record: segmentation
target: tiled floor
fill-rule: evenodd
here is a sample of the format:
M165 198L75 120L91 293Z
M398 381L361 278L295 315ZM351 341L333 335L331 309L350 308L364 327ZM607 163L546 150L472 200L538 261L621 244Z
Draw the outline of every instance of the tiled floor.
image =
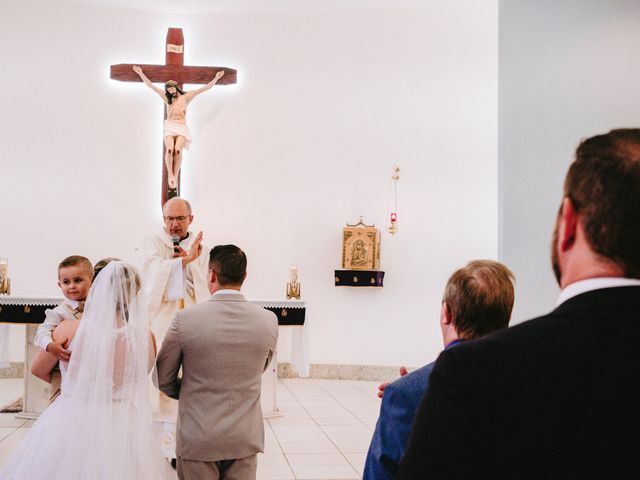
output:
M351 479L361 478L366 454L379 410L376 382L302 379L287 379L278 384L278 406L283 416L265 420L265 453L259 455L257 479L265 480L306 479L310 480ZM24 420L16 419L14 414L0 414L0 467L4 464L15 447L32 423ZM0 379L0 405L5 405L19 396L22 388L22 379Z

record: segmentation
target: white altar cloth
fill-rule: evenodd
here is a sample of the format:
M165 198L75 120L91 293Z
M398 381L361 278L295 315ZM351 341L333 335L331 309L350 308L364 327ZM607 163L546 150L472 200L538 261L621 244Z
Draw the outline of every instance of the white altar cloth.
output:
M47 296L43 295L31 296L4 295L0 295L0 305L17 305L40 306L57 306L62 302L63 298L59 296Z
M35 418L48 406L49 390L49 385L30 374L31 364L39 348L32 343L38 326L38 323L27 323L25 339L25 361L24 410L23 415L29 418ZM291 364L294 371L301 377L309 377L308 340L305 325L282 325L281 328L291 329L292 333L291 358ZM265 416L278 415L276 395L277 367L275 360L265 373L263 380L263 391L264 397L262 401ZM19 305L45 307L54 307L62 303L63 298L59 296L50 296L0 295L0 305L14 306ZM264 308L287 309L307 308L305 302L293 300L270 300L250 300L251 302Z

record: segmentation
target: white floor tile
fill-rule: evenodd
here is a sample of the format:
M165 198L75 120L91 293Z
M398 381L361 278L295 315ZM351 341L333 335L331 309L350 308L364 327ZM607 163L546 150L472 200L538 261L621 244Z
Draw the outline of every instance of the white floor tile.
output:
M19 427L0 427L0 442L4 441L5 439L15 432L18 428Z
M377 421L377 419L361 419L361 421L369 430L373 432L375 428Z
M301 425L299 426L272 426L272 430L280 442L286 442L299 441L303 442L308 441L323 440L327 439L327 436L319 426L315 425Z
M282 451L277 439L275 435L270 426L265 426L265 437L264 454L277 454L282 455Z
M276 454L272 455L268 454L258 454L258 466L266 466L270 467L279 466L288 466L289 464L284 454Z
M294 426L317 425L313 418L306 416L284 416L280 417L269 419L270 426Z
M32 427L36 420L27 420L21 427L21 429L28 429Z
M264 449L264 454L267 455L281 454L283 453L279 443L275 440L271 442L265 440Z
M286 458L291 466L294 468L300 466L326 466L330 465L337 466L344 466L349 464L348 460L341 454L337 453L335 454L286 454Z
M341 480L354 479L358 479L362 477L349 465L344 466L304 466L292 467L296 479L305 480L328 480L337 479Z
M0 468L2 468L9 458L11 454L23 438L23 435L11 435L0 443Z
M296 400L294 401L282 401L278 400L277 405L278 410L283 414L302 413L306 416L308 414L302 404Z
M4 413L0 415L0 427L13 427L17 428L23 426L28 420L16 418L16 413Z
M295 477L290 467L288 466L265 466L263 467L259 464L257 469L256 480L295 480Z
M328 435L331 440L338 448L342 453L350 453L367 452L371 441L372 433L367 427L361 426L328 426L323 428L324 432Z
M325 416L324 415L320 416L314 416L313 418L316 423L322 427L325 426L353 425L362 425L362 421L352 415L339 416L337 417L329 415Z
M366 460L366 453L344 453L344 455L356 471L361 477L363 474L364 467Z
M317 426L312 427L308 426L291 427L284 426L280 427L272 427L282 450L285 454L290 453L337 453L338 451L335 445L323 431Z
M301 453L338 453L339 451L329 439L323 441L301 442L281 442L282 451L286 454Z
M307 379L287 379L278 384L278 407L283 416L265 421L265 453L258 456L257 480L289 480L302 479L311 480L350 479L361 478L366 455L379 410L379 401L376 397L377 382L367 382ZM0 414L0 467L5 463L19 442L28 431L33 422L15 418L15 414ZM22 379L0 379L0 392L11 401L20 396L22 389Z
M366 399L356 399L354 400L350 399L348 400L340 401L343 407L355 413L360 413L369 412L378 413L380 409L380 403L377 401Z
M359 475L343 455L339 454L287 454L287 458L296 478L319 479L329 479L338 478L342 479L349 478L359 478Z
M371 424L375 425L379 416L379 412L367 412L363 413L355 414L356 417L364 423L367 424Z

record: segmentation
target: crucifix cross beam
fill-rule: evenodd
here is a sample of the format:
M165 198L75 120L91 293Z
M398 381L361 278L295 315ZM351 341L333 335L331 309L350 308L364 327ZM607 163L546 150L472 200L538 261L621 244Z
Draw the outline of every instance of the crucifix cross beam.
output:
M167 33L165 50L166 54L165 65L125 64L111 65L110 78L115 80L131 82L142 82L141 77L133 71L133 66L138 65L151 82L164 83L171 80L177 82L179 90L183 90L183 84L208 84L215 76L217 72L224 71L224 75L217 81L216 85L234 84L237 80L237 71L226 67L184 66L184 39L182 29L178 28L169 28ZM180 185L180 178L178 173L176 188L169 188L167 170L164 166L166 157L165 144L163 141L163 148L161 200L162 206L170 198L179 195ZM167 117L167 109L165 109L165 121Z

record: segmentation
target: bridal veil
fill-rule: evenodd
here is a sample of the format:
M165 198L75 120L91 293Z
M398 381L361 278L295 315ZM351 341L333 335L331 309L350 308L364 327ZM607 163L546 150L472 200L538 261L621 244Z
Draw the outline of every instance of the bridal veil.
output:
M141 298L140 279L134 268L122 262L110 262L100 273L91 288L83 317L71 345L72 355L63 375L61 396L41 415L0 474L0 479L28 479L43 478L112 480L155 479L175 478L175 474L159 450L159 442L152 429L151 409L149 399L149 373L154 361L146 312Z

